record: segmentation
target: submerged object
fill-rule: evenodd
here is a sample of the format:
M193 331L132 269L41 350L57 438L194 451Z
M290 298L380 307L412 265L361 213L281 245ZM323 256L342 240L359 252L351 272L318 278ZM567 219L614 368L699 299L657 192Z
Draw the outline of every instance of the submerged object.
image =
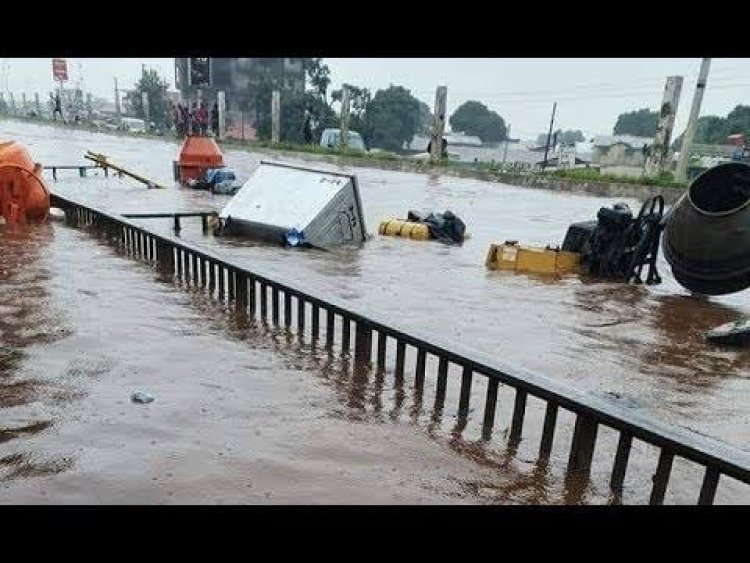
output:
M661 233L664 208L664 199L660 194L649 198L644 202L636 218L627 204L622 202L616 203L611 207L603 207L599 209L596 221L581 222L570 225L562 246L563 251L571 252L580 254L580 273L628 283L632 281L638 283L642 283L641 275L644 267L649 266L645 283L650 284L657 284L661 282L656 263L658 256L659 240Z
M233 195L243 186L237 180L235 171L226 167L219 168L208 168L199 178L195 179L191 178L187 179L184 185L190 188L207 190L214 194Z
M740 291L750 286L750 166L739 161L719 165L707 170L695 179L686 192L675 204L667 217L662 244L664 255L671 267L675 280L691 292L707 295L720 295Z
M740 346L750 343L750 319L742 319L737 321L727 323L719 326L707 332L706 335L707 340L719 344L733 345Z
M189 180L198 181L203 180L208 169L224 167L224 157L213 138L198 136L187 136L184 141L180 151L179 160L173 162L174 179L183 185L187 185Z
M399 219L386 219L381 222L378 231L380 235L391 236L396 236L418 240L429 240L432 238L427 224Z
M43 178L43 168L41 164L34 163L25 147L14 141L0 142L0 215L9 224L37 223L46 221L49 215L50 203L50 191Z
M221 225L219 233L245 236L291 246L312 246L325 249L345 244L361 244L367 238L363 211L355 176L318 170L274 162L261 161L260 166L219 214Z
M579 272L580 254L563 250L552 246L543 247L521 246L515 241L506 241L502 244L495 243L490 246L486 261L486 267L491 270L506 270L539 274L554 275L565 275Z
M427 214L414 211L409 211L406 219L387 219L381 222L379 229L379 234L389 236L397 236L419 240L438 240L447 244L462 243L467 236L464 222L449 210L442 213L431 212Z
M154 397L150 393L142 391L136 391L131 396L131 401L135 403L147 404L154 401Z

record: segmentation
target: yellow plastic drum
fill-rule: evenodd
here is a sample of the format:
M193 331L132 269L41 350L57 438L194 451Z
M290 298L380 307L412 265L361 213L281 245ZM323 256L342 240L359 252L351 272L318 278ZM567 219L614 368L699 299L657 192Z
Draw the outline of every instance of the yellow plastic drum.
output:
M425 224L397 219L389 219L381 222L379 228L379 234L387 236L398 236L406 238L410 238L416 240L428 240L431 238L428 227Z

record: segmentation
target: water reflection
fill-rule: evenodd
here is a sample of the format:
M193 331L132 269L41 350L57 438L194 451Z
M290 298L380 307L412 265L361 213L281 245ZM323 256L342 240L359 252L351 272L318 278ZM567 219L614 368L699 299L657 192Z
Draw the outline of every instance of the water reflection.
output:
M70 330L58 310L50 291L51 279L51 256L53 252L54 234L52 225L19 226L15 225L0 225L0 329L0 444L10 444L21 438L28 438L46 431L53 425L48 413L29 408L35 404L53 405L76 396L75 392L60 383L47 380L28 368L34 357L26 350L35 345L52 343L70 334ZM45 459L31 452L17 451L6 455L0 454L0 481L30 476L51 474L65 470L73 462L69 459Z

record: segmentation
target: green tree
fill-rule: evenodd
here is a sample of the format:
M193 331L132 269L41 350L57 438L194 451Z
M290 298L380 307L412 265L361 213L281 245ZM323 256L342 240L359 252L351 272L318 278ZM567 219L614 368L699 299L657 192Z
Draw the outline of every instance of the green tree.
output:
M557 143L572 144L585 141L585 138L583 134L580 130L564 130L559 129L554 132L550 140L551 145L556 139ZM547 141L547 133L540 133L537 138L537 145L545 145Z
M495 112L490 110L483 104L477 101L467 101L458 108L451 116L449 122L452 130L479 137L483 142L496 143L506 140L507 136L507 131L505 123L502 117Z
M747 135L750 131L750 106L742 105L737 105L727 116L726 120L727 122L727 134L730 135L738 133L743 133Z
M694 140L694 143L701 144L725 144L728 134L728 124L726 119L718 116L703 116L698 119ZM682 142L684 135L683 131L675 140L672 146L674 150L681 151Z
M145 115L142 100L142 92L147 93L149 104L149 119L159 127L167 126L171 124L172 115L170 108L170 102L167 94L169 86L167 81L158 74L156 70L148 69L143 72L140 80L135 84L135 89L127 93L125 101L125 106L131 108L137 118L145 119Z
M322 62L322 58L304 58L302 61L306 77L310 84L315 95L327 102L327 90L330 83L330 68Z
M392 151L398 151L402 149L405 143L410 143L418 129L420 121L419 101L413 97L410 91L400 86L391 85L388 89L378 90L368 105L365 117L366 123L370 133L370 145Z
M659 113L650 110L645 107L636 111L620 114L614 127L614 135L629 135L641 137L653 137L656 133L659 117Z
M423 135L430 135L432 131L434 117L428 105L420 100L419 101L419 123L417 133Z

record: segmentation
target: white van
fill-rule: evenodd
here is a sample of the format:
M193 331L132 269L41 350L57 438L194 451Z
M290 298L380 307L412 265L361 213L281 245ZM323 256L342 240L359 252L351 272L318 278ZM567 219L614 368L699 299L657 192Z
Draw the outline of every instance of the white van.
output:
M339 148L340 137L341 133L340 129L326 129L322 132L321 137L320 146L333 149ZM363 140L360 134L355 131L348 131L348 148L356 150L367 151Z
M146 127L145 120L136 118L123 117L121 118L122 124L122 128L128 132L137 133L146 133Z

